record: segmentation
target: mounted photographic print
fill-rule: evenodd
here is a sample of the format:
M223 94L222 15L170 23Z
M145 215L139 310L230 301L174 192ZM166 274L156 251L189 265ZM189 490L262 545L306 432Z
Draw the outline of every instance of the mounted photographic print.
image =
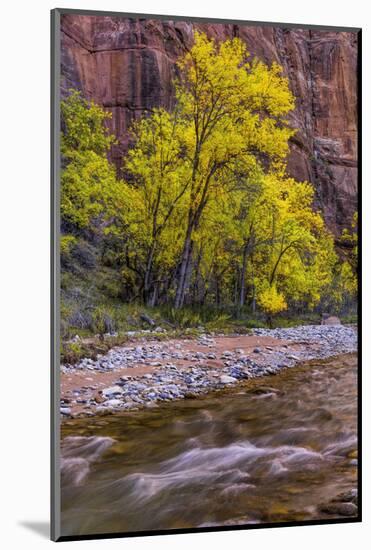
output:
M358 367L358 239L360 100L361 29L57 9L52 16L52 539L63 540L361 521L359 450L360 442L360 371Z

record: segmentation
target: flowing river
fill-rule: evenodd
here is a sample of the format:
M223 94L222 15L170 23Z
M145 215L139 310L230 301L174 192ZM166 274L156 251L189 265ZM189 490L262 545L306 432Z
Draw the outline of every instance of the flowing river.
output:
M217 394L201 399L178 401L158 408L121 415L69 420L62 425L62 535L73 535L187 528L318 519L341 517L324 513L320 507L341 493L355 488L357 484L357 361L356 355L345 355L324 363L287 369L278 375L256 379L222 394Z

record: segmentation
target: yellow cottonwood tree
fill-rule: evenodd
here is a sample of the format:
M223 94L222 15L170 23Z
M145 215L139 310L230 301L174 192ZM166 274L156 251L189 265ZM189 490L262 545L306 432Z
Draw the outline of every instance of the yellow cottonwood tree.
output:
M62 127L61 142L62 165L61 180L61 214L63 223L76 228L87 228L95 218L106 215L109 202L121 191L114 168L107 159L107 154L115 138L109 133L104 125L105 120L110 117L101 107L83 98L79 92L71 90L70 94L61 104Z
M162 272L172 267L178 252L178 243L183 239L182 212L189 188L188 167L181 155L184 123L176 111L171 114L163 109L155 109L150 117L143 118L133 126L132 133L135 144L129 151L124 163L124 168L129 176L133 208L135 213L132 217L131 230L136 245L140 245L143 255L141 262L143 271L144 286L143 291L145 301L150 304L154 302Z
M285 173L289 139L295 132L288 126L287 115L294 107L294 99L279 65L268 66L257 60L251 60L245 45L238 38L218 43L197 32L193 46L178 62L179 75L175 82L176 103L172 111L157 107L132 124L130 148L123 160L124 179L120 180L107 157L114 138L106 131L104 110L73 92L62 104L63 125L62 148L63 160L61 210L65 236L62 249L68 251L80 234L102 238L115 257L113 263L119 274L129 300L140 300L151 306L173 302L177 309L187 305L235 306L238 315L244 306L257 304L269 317L297 305L309 308L316 306L326 293L344 295L355 281L354 267L349 263L338 273L333 238L326 229L322 217L313 207L314 186L306 182L297 182ZM346 234L343 238L352 243L352 254L356 255L353 236Z
M266 303L270 291L275 305L275 312L279 312L279 304L285 310L289 301L305 301L311 308L319 302L322 290L330 283L336 259L333 238L326 229L322 217L313 208L314 187L305 182L299 183L279 172L272 173L266 176L265 198L263 193L262 204L265 214L257 217L267 226L263 229L260 223L260 228L268 238L266 246L262 247L260 261L258 283L260 298L260 305L268 312L273 313Z
M294 132L288 127L285 117L294 106L294 99L289 89L287 79L282 77L280 66L273 64L270 68L256 60L249 62L246 46L238 38L218 44L201 33L195 33L194 45L179 62L180 76L176 86L176 97L182 116L187 122L184 128L184 156L190 166L190 187L187 211L187 225L178 274L175 307L182 307L187 289L188 272L191 264L194 233L200 223L205 207L212 196L226 182L220 175L227 170L243 171L247 179L260 162L285 157L288 150L288 139Z

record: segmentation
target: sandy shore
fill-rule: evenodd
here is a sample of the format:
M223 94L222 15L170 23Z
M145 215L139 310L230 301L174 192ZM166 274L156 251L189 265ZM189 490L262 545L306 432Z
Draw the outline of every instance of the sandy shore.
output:
M357 333L354 327L334 326L306 326L287 329L256 329L252 335L220 336L204 335L194 340L184 339L161 341L148 339L112 349L105 356L99 356L96 360L84 359L76 365L61 365L61 403L60 410L62 418L138 410L145 407L157 407L162 403L177 399L192 398L233 386L242 381L263 376L278 374L281 369L293 367L303 362L357 351Z

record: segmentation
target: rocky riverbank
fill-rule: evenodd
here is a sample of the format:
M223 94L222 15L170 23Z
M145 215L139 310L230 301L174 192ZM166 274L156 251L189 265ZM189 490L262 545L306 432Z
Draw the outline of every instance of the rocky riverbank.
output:
M240 382L263 376L278 374L282 369L290 368L307 361L326 359L333 356L357 351L357 332L355 327L314 325L282 329L254 329L251 335L219 336L205 334L194 340L171 340L159 342L154 339L139 341L127 346L114 348L95 360L86 358L74 365L61 365L61 401L60 410L62 418L138 410L145 407L157 407L164 402L201 396L210 392L232 387Z

